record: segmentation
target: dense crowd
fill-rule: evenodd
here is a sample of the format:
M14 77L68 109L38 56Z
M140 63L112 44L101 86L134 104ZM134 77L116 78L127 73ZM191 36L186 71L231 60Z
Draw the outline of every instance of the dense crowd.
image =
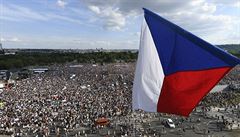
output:
M236 90L240 91L240 66L238 66L234 68L230 71L231 72L227 74L220 82L220 84L228 84L231 91L232 90Z
M131 93L133 74L133 65L120 64L110 65L104 65L100 66L96 65L86 65L88 64L76 67L69 67L69 65L57 66L51 67L49 71L45 73L31 76L31 77L17 82L15 87L6 92L2 92L0 96L2 101L5 103L0 115L0 127L10 131L14 130L14 132L21 133L33 133L40 132L46 135L49 134L49 128L54 128L55 131L64 130L72 129L83 126L94 127L96 119L103 117L106 118L112 118L126 115L131 113Z
M41 74L31 75L29 78L17 81L15 86L5 91L0 93L0 103L3 102L0 106L0 130L1 134L13 134L16 136L24 136L37 135L48 136L52 133L56 136L65 135L78 129L85 127L90 128L92 135L101 126L96 124L96 121L101 118L104 118L110 121L109 127L116 128L119 123L119 135L128 135L133 134L132 131L131 121L135 117L131 110L131 92L135 66L134 63L122 64L114 64L98 65L86 64L71 66L71 64L55 65L49 67L49 71ZM240 81L239 70L232 70L237 73L239 77L235 75L229 74L221 83L228 83L234 79ZM159 114L145 114L144 117L158 118ZM219 100L218 96L211 96L211 98L205 100L208 103L215 99ZM141 119L134 119L134 122L142 122ZM76 136L80 134L86 134L82 129L81 133L76 133ZM118 134L114 132L113 135Z
M200 103L204 106L214 106L223 107L234 106L239 105L240 101L240 66L238 66L234 68L218 83L222 85L227 85L229 86L225 89L224 90L226 91L213 93L211 94L207 94L209 95L205 97L205 99Z

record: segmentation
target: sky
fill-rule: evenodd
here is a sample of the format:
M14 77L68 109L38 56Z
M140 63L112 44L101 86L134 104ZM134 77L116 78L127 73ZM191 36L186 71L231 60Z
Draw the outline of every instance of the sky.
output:
M240 0L0 0L0 39L4 48L36 48L41 49L45 48L52 49L93 49L97 48L112 49L138 49L139 45L141 25L143 21L143 12L142 8L144 7L154 12L185 29L213 44L240 44Z

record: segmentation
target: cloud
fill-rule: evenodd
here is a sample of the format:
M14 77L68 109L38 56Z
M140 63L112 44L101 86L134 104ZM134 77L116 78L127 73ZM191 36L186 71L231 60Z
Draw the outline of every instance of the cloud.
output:
M99 7L95 6L92 5L92 6L87 7L92 11L97 14L100 14L101 13Z
M133 35L131 36L140 37L141 33L139 32L135 32L131 34Z
M64 8L67 4L68 3L62 0L57 0L56 4L58 4L56 5L62 8Z
M11 4L11 2L0 3L0 20L7 24L6 21L15 22L20 22L19 25L35 22L39 22L48 27L52 27L53 20L57 27L64 25L66 32L65 31L61 34L53 34L54 32L50 34L63 36L61 39L48 38L50 41L44 41L32 38L35 36L29 36L32 34L25 38L17 33L29 33L27 32L18 32L12 36L8 34L9 37L4 39L3 41L14 41L14 36L21 36L18 43L28 43L29 46L34 45L43 45L44 43L48 46L55 45L68 47L69 45L73 45L73 47L89 47L83 45L90 45L91 48L99 47L110 48L137 47L139 38L139 34L141 22L143 15L142 7L149 9L163 17L188 30L193 33L214 44L239 42L240 35L239 34L239 27L240 19L236 13L232 13L239 5L239 0L233 0L229 1L225 0L158 0L106 0L102 1L98 0L54 0L47 4L44 2L38 2L39 7L31 7L30 4ZM87 35L90 39L78 41L80 43L73 42L70 38L66 40L63 35L67 34L70 34L81 37ZM72 30L72 24L83 25L87 28L79 29L79 33ZM103 27L106 31L99 29ZM58 6L65 9L56 8ZM86 31L88 34L81 33ZM89 26L94 27L94 29L88 27ZM32 39L26 42L30 37ZM226 11L229 8L233 9ZM132 38L136 41L131 41Z
M4 42L5 40L5 39L1 37L0 40L0 42Z
M240 1L236 1L238 2L233 3L233 7L240 8Z
M210 0L210 2L216 4L216 5L224 7L229 6L229 8L233 8L232 7L236 8L240 8L240 1L238 0Z
M112 30L121 30L123 26L124 27L126 23L126 19L123 14L120 13L118 8L109 7L103 8L96 6L92 5L87 7L90 9L95 15L96 13L96 15L98 19L95 21L101 20L99 21L103 22L103 26L105 29Z
M19 38L15 37L11 39L8 41L15 42L19 42L21 40Z
M20 22L23 21L44 21L57 20L61 20L73 23L79 24L83 24L80 20L73 18L72 18L69 16L64 16L60 14L57 14L53 12L39 12L26 7L15 5L2 5L0 4L1 11L0 18L1 20L14 21Z
M81 45L85 46L81 48L92 49L96 48L111 49L127 49L125 48L131 49L135 49L138 42L139 41L133 40L109 40L104 39L100 40L96 40L94 41L88 40L74 40L74 43L77 45ZM128 45L128 47L122 46L124 45Z
M47 13L49 14L46 14L46 16L49 20L54 19L62 20L65 21L74 23L79 24L83 24L80 20L72 18L65 16L55 14L51 13Z
M20 39L16 37L6 38L1 37L0 40L2 42L20 42L21 40Z
M45 16L30 9L25 7L14 5L8 5L8 6L0 4L1 12L1 14L0 19L4 20L13 21L21 21L25 20L23 21L30 20L38 20L45 21L48 19Z
M119 30L124 28L128 22L127 21L127 20L131 20L136 17L140 15L142 15L143 11L142 8L144 7L149 9L162 15L174 14L187 11L188 13L193 12L191 13L206 14L211 14L215 12L216 10L216 5L209 3L204 0L197 0L193 1L189 0L171 0L173 1L165 0L147 0L149 1L141 0L108 0L104 1L92 0L82 0L89 9L95 14L98 19L102 20L104 28L112 30L113 27L114 29L113 30ZM180 16L185 16L185 14L184 14Z
M233 5L231 4L236 3L240 1L238 0L210 0L211 3L219 4L224 5Z
M129 22L132 22L134 17L140 16L143 12L142 7L147 8L157 13L167 19L197 35L206 37L207 39L216 43L222 40L212 39L216 34L220 35L226 33L231 33L225 31L234 31L234 28L236 28L236 23L239 19L232 15L216 13L218 6L224 6L226 5L238 7L239 5L239 0L228 1L224 0L188 0L170 0L147 0L107 0L103 1L95 0L82 0L85 5L94 13L96 18L95 22L101 21L104 28L111 30L120 30L125 28ZM106 13L110 13L106 15Z
M43 37L34 38L30 37L31 38L27 37L20 39L19 38L16 42L16 37L0 38L0 39L4 39L4 41L2 41L4 48L33 48L62 49L67 49L71 48L78 49L94 49L98 48L111 49L127 49L125 48L132 49L136 49L138 42L139 41L133 40L112 40L107 38L103 38L99 39L97 38L93 40L90 38L82 38L74 37L76 38L71 37L51 36L46 39ZM128 46L123 46L123 45L127 45Z

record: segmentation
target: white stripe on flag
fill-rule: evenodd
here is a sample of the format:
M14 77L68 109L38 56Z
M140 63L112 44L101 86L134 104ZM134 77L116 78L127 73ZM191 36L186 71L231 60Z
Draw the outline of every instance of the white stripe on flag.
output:
M148 26L145 20L146 19L144 19L141 32L140 45L138 59L135 74L132 97L132 108L135 109L142 109L146 111L155 112L157 111L157 105L161 90L164 78L164 75L161 63L160 64L160 59L158 55L157 50Z

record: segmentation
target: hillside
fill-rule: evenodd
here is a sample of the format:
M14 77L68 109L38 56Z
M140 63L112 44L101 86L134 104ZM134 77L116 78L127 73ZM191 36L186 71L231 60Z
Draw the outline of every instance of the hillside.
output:
M236 54L236 53L240 53L240 44L228 44L224 45L216 45L219 47L223 49L228 51L228 52Z

